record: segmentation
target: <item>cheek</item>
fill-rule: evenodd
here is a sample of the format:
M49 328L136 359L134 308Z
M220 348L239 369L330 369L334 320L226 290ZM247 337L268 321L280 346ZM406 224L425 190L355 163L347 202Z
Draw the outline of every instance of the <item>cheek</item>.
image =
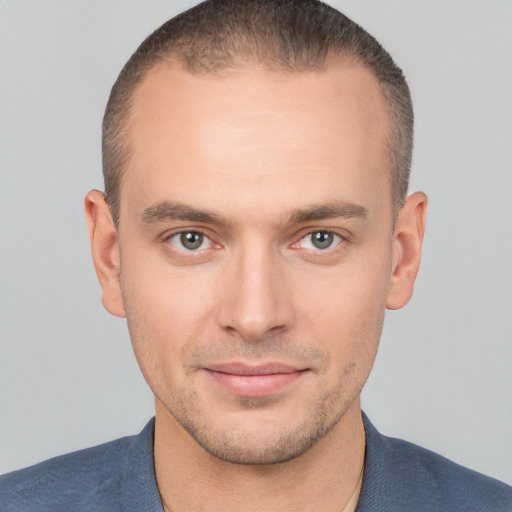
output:
M175 330L183 330L185 325L193 326L210 306L212 285L210 273L198 267L192 267L185 269L175 268L167 261L163 252L152 248L139 250L132 248L126 251L129 257L122 259L121 278L123 297L128 314L138 316L140 321L149 325L150 329Z
M376 353L384 319L386 299L389 286L390 272L390 253L383 252L381 246L380 251L369 251L366 258L361 254L327 275L321 276L317 275L310 282L311 291L302 305L300 315L302 328L320 343L324 344L326 350L330 352L332 358L337 360L337 366L354 364L362 371L370 371ZM382 257L374 257L373 254L380 254Z
M134 257L122 261L121 286L127 321L134 352L143 373L148 381L148 376L153 380L166 373L166 379L171 377L169 369L179 367L191 345L204 338L203 332L211 321L211 294L207 294L208 284L202 279L192 279L192 272L188 276L179 275L147 259Z

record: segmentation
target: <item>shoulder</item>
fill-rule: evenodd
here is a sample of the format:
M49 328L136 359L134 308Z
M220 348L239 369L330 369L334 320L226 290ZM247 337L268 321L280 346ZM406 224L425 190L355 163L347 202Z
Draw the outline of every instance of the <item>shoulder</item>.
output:
M119 477L119 469L123 455L126 451L130 438L122 438L102 445L53 458L33 466L4 475L0 477L0 499L1 509L6 512L21 510L74 510L73 506L79 505L83 507L95 501L99 492L107 487L116 487Z
M459 465L438 454L406 441L384 436L377 432L366 417L365 426L367 434L367 472L363 486L363 490L368 492L372 501L380 503L380 508L365 508L360 510L385 510L389 512L405 510L426 511L432 512L450 510L512 512L512 488L504 483Z
M149 433L147 429L152 427L151 423L137 436L126 437L97 446L50 459L30 467L0 476L0 511L5 512L35 512L50 511L54 512L75 511L101 512L121 510L121 495L123 491L123 481L142 459L140 446Z
M466 510L512 511L512 488L504 483L462 466L436 453L405 441L392 438L384 438L388 453L394 460L394 466L404 485L404 491L413 491L417 496L421 495L432 504L436 503L440 509L444 510L448 508L452 510L459 506Z

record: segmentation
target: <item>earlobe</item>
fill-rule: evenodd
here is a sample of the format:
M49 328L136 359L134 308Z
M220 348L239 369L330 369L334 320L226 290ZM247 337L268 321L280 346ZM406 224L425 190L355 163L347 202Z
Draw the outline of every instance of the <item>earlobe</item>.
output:
M387 309L398 309L404 307L409 301L412 295L415 280L420 266L422 245L425 228L428 198L423 192L417 192L408 197L405 204L400 213L393 237L393 257L391 281L386 304Z
M120 262L119 245L116 230L109 207L102 192L93 189L87 194L84 203L92 255L95 268L102 290L102 303L109 313L115 316L124 317L125 313L120 286Z

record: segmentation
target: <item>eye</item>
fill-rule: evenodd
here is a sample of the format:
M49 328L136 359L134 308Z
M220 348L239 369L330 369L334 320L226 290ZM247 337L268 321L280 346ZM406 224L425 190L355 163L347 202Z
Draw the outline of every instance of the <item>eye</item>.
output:
M172 235L168 240L170 244L180 250L193 251L197 251L209 248L212 244L211 240L201 232L193 231L186 231Z
M300 247L304 249L323 250L328 249L338 244L343 240L339 235L329 231L318 230L310 233L301 239L299 243Z

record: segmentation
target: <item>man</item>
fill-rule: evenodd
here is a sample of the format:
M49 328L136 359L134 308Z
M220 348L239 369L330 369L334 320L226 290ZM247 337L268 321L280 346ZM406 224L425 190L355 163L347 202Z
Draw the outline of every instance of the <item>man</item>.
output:
M85 201L93 257L107 311L126 318L138 363L155 396L156 415L140 435L59 458L4 477L0 483L1 510L511 510L512 494L508 486L472 472L413 445L381 436L361 412L359 395L373 365L386 309L398 309L408 303L419 266L427 200L421 192L406 197L412 147L412 110L408 88L399 68L371 36L338 12L314 0L290 1L208 1L167 22L146 40L128 62L114 85L104 118L103 145L105 192L91 191Z

